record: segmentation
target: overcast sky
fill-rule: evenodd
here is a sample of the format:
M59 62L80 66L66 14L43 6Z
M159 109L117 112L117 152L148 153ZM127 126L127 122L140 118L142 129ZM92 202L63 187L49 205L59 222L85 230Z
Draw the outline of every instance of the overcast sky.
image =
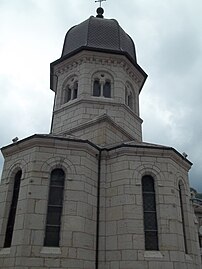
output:
M107 0L103 5L106 18L116 18L121 26L134 40L136 47L138 62L148 75L148 78L140 96L140 107L141 117L144 121L143 126L144 141L175 147L180 153L187 152L189 160L193 162L193 166L190 172L190 185L202 192L202 78L202 0L193 0ZM62 48L65 34L70 27L81 22L96 13L97 4L92 0L0 0L0 147L10 144L12 139L17 136L21 139L36 133L49 133L54 96L49 87L49 64L61 56ZM3 159L0 155L0 170L2 170Z

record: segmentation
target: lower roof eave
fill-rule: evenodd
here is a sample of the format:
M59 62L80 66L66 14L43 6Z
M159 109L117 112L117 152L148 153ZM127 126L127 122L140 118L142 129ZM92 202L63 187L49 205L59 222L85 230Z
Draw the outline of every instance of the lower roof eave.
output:
M107 147L100 147L93 143L88 140L76 138L72 136L67 137L58 135L46 134L35 134L6 146L1 148L2 153L4 157L14 154L16 152L20 151L36 146L50 146L55 147L59 145L63 146L63 145L67 146L66 142L76 147L76 142L81 148L81 144L86 147L97 152L105 151L112 154L121 154L127 152L133 154L135 149L137 155L141 154L144 155L163 157L169 157L174 159L182 163L186 166L188 170L192 167L192 163L181 154L177 150L172 147L168 147L166 146L135 141L131 141Z
M87 140L74 138L75 137L66 137L57 135L45 134L35 134L33 135L25 138L14 143L8 145L1 148L2 153L4 157L14 154L16 152L20 151L36 146L50 146L55 147L60 143L74 143L74 146L79 143L79 149L81 146L81 144L85 145L85 146L97 151L99 151L99 147Z

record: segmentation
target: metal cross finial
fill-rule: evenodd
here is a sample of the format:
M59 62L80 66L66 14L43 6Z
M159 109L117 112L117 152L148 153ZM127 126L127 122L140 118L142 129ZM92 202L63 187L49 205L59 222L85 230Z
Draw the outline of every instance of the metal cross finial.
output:
M100 4L100 8L101 6L103 1L107 1L105 0L97 0L94 2L99 2Z

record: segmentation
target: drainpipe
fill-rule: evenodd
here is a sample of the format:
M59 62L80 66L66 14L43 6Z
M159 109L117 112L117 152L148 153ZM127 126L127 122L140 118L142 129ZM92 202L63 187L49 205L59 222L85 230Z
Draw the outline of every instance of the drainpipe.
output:
M96 234L96 248L95 265L95 269L98 269L99 257L99 235L100 219L100 187L101 171L101 155L102 151L100 148L98 158L98 173L97 190L97 213Z

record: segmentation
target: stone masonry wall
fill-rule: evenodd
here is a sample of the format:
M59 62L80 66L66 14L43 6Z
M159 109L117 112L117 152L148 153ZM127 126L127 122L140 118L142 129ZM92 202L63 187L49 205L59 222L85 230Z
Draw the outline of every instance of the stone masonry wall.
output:
M62 134L70 129L104 114L109 115L113 120L127 131L127 132L140 142L142 139L142 134L141 125L142 121L139 117L139 94L140 88L143 82L143 78L137 70L125 57L116 55L100 53L96 52L92 53L86 52L82 52L63 63L56 68L55 72L58 77L57 89L53 117L52 133L57 135ZM113 80L111 83L111 98L97 97L93 96L93 74L99 71L102 72L109 73ZM78 94L77 98L66 103L64 103L63 96L64 96L63 92L66 86L68 79L74 76L78 78ZM126 84L129 83L133 89L134 97L134 110L130 109L125 103L126 93Z
M37 146L20 152L6 158L4 174L1 185L0 208L1 224L0 229L1 235L0 258L0 268L4 269L11 268L23 269L44 268L81 268L85 269L94 268L95 260L95 248L97 192L97 168L96 149L82 149L82 145L74 143L75 147L67 142L58 143L53 139L52 143L58 146L49 145ZM50 172L55 168L60 168L64 169L66 175L65 179L64 202L62 217L60 248L43 247L44 234L46 219L47 206ZM11 249L6 249L2 248L3 246L6 223L4 216L8 215L9 206L8 194L12 178L9 177L11 169L16 165L22 169L23 175L20 191L13 237Z
M163 151L158 151L154 154L148 150L140 151L131 148L124 151L122 150L112 151L103 156L105 164L102 180L102 196L106 198L102 200L101 208L100 249L100 269L133 269L158 269L197 269L201 268L198 254L196 233L193 221L193 215L192 206L189 200L189 187L186 169L181 166L175 161L168 157L163 157ZM156 198L159 238L159 251L145 251L144 242L144 234L143 213L141 177L145 175L151 175L155 181ZM183 240L181 217L178 189L178 180L183 180L186 191L186 208L185 213L187 224L186 231L188 250L188 254L185 254Z
M82 139L86 139L96 144L97 145L102 146L111 145L117 143L122 143L131 140L131 136L130 138L126 133L123 133L124 130L120 130L119 128L116 128L106 121L100 121L102 122L95 123L91 126L86 126L86 128L79 128L79 130L72 130L69 134Z
M95 269L96 229L97 208L98 150L85 142L71 141L65 138L39 137L20 142L4 151L6 157L0 193L0 268L5 269L11 268L20 269ZM99 249L99 269L201 269L197 237L189 191L188 176L189 165L176 153L165 148L130 147L125 145L124 147L102 151L101 170L100 212ZM65 184L64 205L62 219L60 248L43 247L50 174L54 168L63 168L66 175ZM141 178L145 175L150 175L154 178L155 184L158 227L159 251L145 251L144 240L144 231ZM3 248L4 237L12 190L12 179L18 168L21 168L23 173L13 237L11 249ZM184 208L188 254L185 254L183 241L182 220L179 198L178 184L181 179L185 188L185 208Z
M82 102L76 101L73 106L68 104L58 111L54 112L53 129L53 134L58 135L64 134L73 128L77 127L82 124L91 121L100 116L107 114L114 122L125 130L130 135L135 139L142 142L142 136L141 125L142 121L133 114L133 112L129 111L129 108L115 104L100 100L95 101L82 100Z

